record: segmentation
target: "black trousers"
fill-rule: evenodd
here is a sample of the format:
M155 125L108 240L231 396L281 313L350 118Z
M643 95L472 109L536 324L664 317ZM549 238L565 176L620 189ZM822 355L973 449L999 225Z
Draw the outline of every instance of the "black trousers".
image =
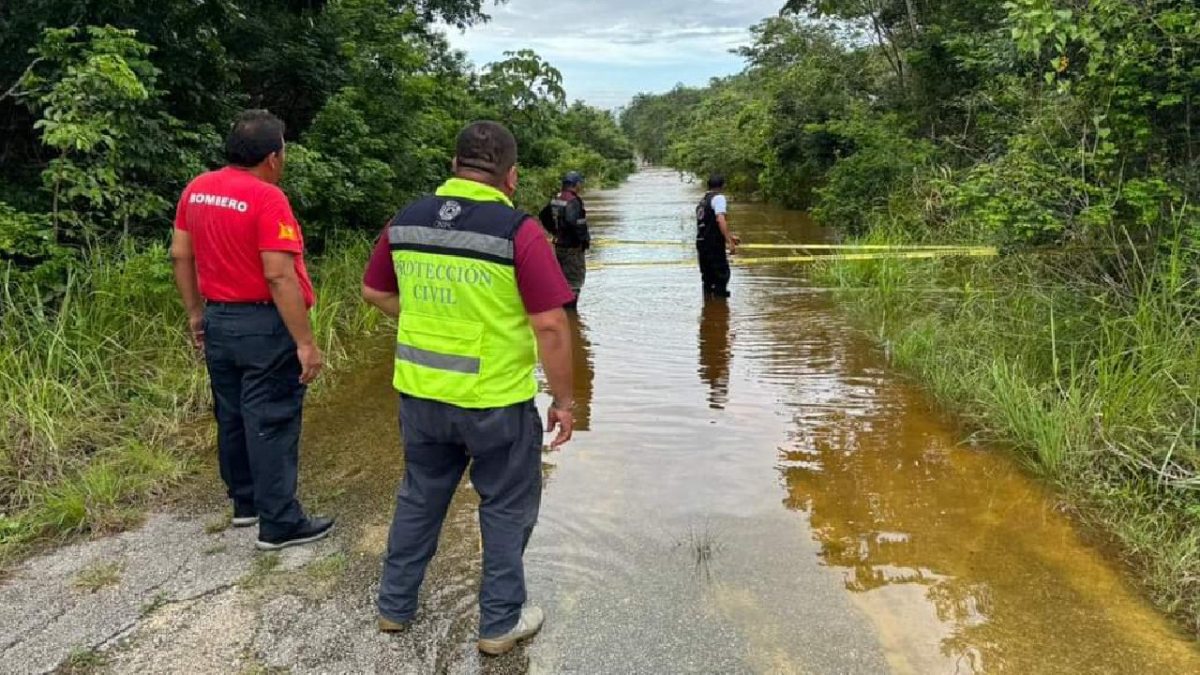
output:
M699 265L705 294L717 297L728 297L728 285L731 275L727 252L723 244L716 246L700 242L697 247Z
M295 344L274 305L240 305L210 304L205 310L205 351L217 422L220 471L231 499L242 508L253 506L260 518L260 536L279 537L290 535L307 518L296 496L303 399L307 388L299 382L301 371Z

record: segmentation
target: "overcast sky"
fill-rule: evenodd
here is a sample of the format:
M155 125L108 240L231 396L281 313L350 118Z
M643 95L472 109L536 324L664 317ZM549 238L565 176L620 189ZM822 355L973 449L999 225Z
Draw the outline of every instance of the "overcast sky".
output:
M487 9L493 20L464 32L451 28L447 31L452 45L467 52L477 67L502 58L503 52L531 48L562 72L569 100L581 99L606 109L624 105L636 92L662 92L681 82L690 85L705 84L710 77L732 74L742 70L742 60L728 50L748 42L748 27L778 12L785 0L607 0L594 2L550 0L510 0L505 4Z

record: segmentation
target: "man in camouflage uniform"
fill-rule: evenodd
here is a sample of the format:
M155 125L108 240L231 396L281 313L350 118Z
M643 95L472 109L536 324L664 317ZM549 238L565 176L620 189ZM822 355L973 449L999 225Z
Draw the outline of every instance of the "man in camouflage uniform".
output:
M573 171L564 176L560 193L552 199L540 213L540 220L548 232L553 236L557 258L564 274L575 295L575 300L565 306L570 309L576 307L586 276L586 251L590 246L590 236L584 203L578 194L584 180L580 173Z

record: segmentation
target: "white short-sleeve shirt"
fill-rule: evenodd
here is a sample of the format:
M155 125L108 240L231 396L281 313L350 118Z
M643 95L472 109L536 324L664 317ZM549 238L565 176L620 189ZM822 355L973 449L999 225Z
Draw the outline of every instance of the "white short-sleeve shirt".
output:
M722 215L727 215L727 198L723 195L715 195L711 201L712 208L715 214Z

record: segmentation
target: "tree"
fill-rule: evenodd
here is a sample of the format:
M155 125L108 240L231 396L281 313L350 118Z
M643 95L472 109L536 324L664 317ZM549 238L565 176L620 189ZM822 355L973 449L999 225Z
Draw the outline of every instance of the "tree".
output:
M456 133L469 119L497 118L509 123L519 140L529 186L545 186L563 161L595 169L597 177L621 177L629 171L630 147L622 142L611 117L582 105L567 110L560 73L532 51L513 53L477 74L431 21L462 25L485 21L486 0L263 0L259 2L168 0L29 0L0 7L0 164L0 256L30 265L59 244L106 243L123 236L160 237L168 230L175 201L188 178L220 164L220 135L240 108L265 107L285 119L290 152L285 185L316 249L334 229L375 230L403 202L435 187L448 171Z
M565 135L584 147L592 150L604 157L625 162L633 161L634 157L634 150L629 140L622 132L613 114L607 111L602 111L577 101L566 112L562 121L562 128Z
M35 66L22 77L17 96L42 116L33 126L41 132L43 143L58 152L43 174L45 187L51 195L50 218L53 242L58 244L62 230L67 227L76 242L84 235L104 235L103 228L118 225L121 235L128 236L131 224L159 216L171 206L154 189L155 181L171 175L186 175L197 168L196 156L178 149L199 141L203 135L183 130L181 122L163 111L155 85L159 72L148 59L152 48L136 39L136 31L92 26L85 31L76 28L48 29L36 51Z
M637 94L622 114L620 122L622 129L645 160L657 164L665 163L672 139L686 126L686 120L691 109L702 101L706 92L701 89L678 86L663 95Z
M505 60L488 64L479 78L479 96L495 118L513 129L521 149L522 161L537 165L546 165L552 162L552 153L545 140L556 135L556 124L566 108L566 97L560 72L531 50L526 49L515 52L504 52Z
M378 228L405 200L434 187L449 167L454 137L474 106L461 58L448 58L449 48L441 37L428 32L421 17L410 10L396 10L390 0L340 0L332 5L326 21L341 43L345 84L327 101L301 139L306 149L317 154L305 155L288 174L302 214L315 223L367 229Z
M784 13L806 13L818 16L834 16L847 21L864 23L869 29L899 81L901 88L905 84L907 68L904 51L905 45L914 42L921 29L913 0L788 0L784 8Z

